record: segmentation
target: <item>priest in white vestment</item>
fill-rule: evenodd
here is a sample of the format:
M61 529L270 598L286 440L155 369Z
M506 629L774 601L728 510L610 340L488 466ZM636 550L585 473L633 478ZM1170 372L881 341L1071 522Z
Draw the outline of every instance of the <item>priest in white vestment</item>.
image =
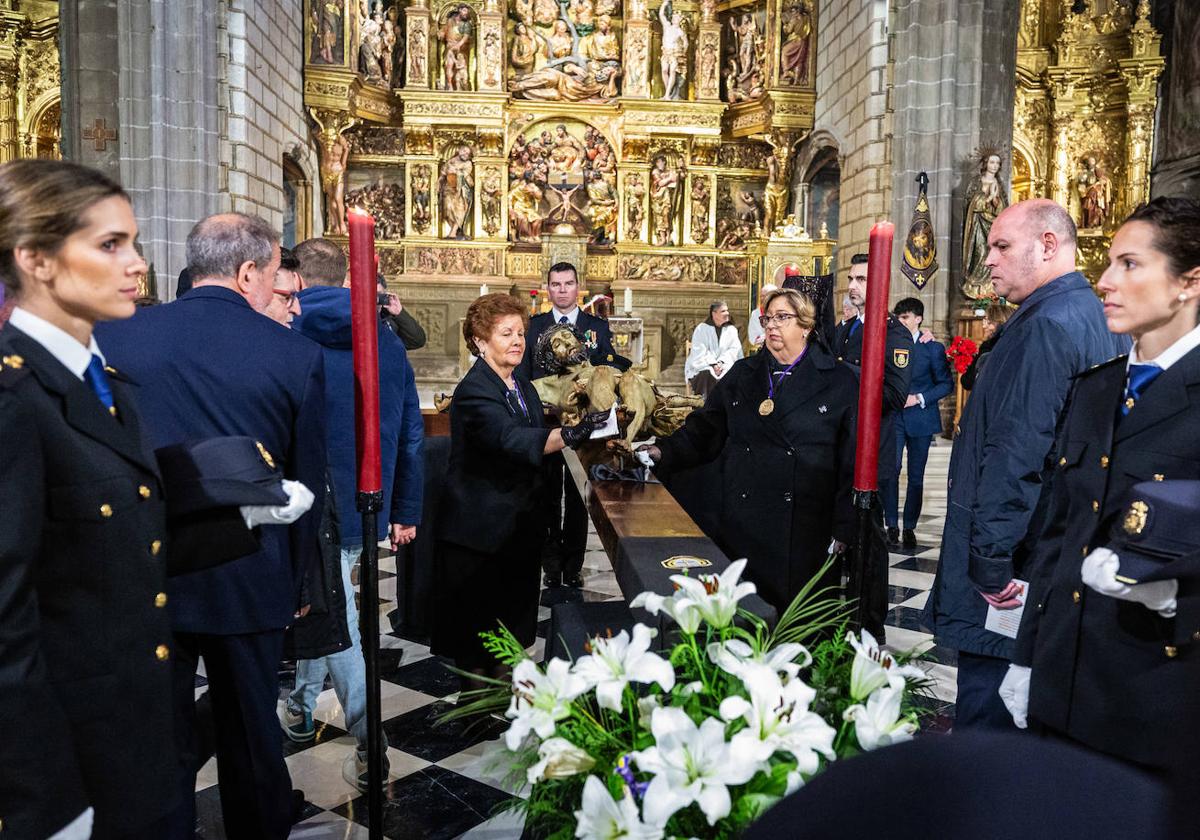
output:
M692 336L690 352L685 363L685 376L694 394L706 396L737 360L743 357L742 344L736 327L732 324L728 306L725 301L717 300L710 305L709 317L695 328Z

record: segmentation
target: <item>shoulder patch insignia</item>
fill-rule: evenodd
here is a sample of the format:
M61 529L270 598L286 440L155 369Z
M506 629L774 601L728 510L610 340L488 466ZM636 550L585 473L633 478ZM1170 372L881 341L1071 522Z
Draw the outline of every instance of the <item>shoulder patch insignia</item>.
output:
M909 359L910 351L907 349L894 349L893 354L893 362L896 368L906 368L909 363Z

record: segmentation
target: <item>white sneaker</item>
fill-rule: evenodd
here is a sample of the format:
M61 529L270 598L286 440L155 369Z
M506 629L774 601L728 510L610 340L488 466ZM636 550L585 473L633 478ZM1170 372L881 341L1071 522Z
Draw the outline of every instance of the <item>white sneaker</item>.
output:
M368 757L366 752L355 749L344 761L342 771L343 779L349 784L361 792L367 792L369 785L369 781L367 761ZM383 784L386 786L390 769L390 763L385 752L383 759Z

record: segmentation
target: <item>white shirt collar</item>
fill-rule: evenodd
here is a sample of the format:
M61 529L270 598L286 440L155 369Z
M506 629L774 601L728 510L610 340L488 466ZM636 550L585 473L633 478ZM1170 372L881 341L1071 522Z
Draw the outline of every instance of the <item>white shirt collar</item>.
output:
M49 352L74 375L81 380L91 361L92 355L100 356L102 364L105 360L93 335L87 348L62 329L18 306L13 310L9 322L45 348Z
M563 312L552 306L553 319L555 323L561 323L561 318L565 316L568 320L568 323L574 326L577 322L580 310L578 305L568 312Z
M1136 342L1129 355L1127 365L1138 364L1153 364L1163 369L1164 371L1192 350L1200 345L1200 326L1197 326L1183 336L1161 353L1157 358L1150 360L1142 360L1139 354Z

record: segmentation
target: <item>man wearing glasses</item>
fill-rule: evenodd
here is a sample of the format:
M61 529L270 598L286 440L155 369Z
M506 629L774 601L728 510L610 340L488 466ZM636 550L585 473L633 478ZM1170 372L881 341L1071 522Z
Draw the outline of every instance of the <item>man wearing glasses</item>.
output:
M290 328L294 317L300 315L300 305L296 293L300 290L296 270L300 264L290 249L281 248L281 258L279 268L275 271L271 300L262 313L282 325Z
M890 313L887 324L882 409L879 445L879 486L883 487L890 478L896 460L895 447L894 418L904 407L908 397L911 374L910 360L913 344L911 333ZM851 257L848 296L858 315L842 323L835 331L833 354L853 369L856 375L860 374L862 363L865 308L867 293L868 254L859 253ZM866 629L881 638L887 610L887 575L886 548L880 547L876 562L871 562L876 553L867 551L864 596L867 602ZM883 508L877 501L873 513L877 518L882 543L883 527Z

